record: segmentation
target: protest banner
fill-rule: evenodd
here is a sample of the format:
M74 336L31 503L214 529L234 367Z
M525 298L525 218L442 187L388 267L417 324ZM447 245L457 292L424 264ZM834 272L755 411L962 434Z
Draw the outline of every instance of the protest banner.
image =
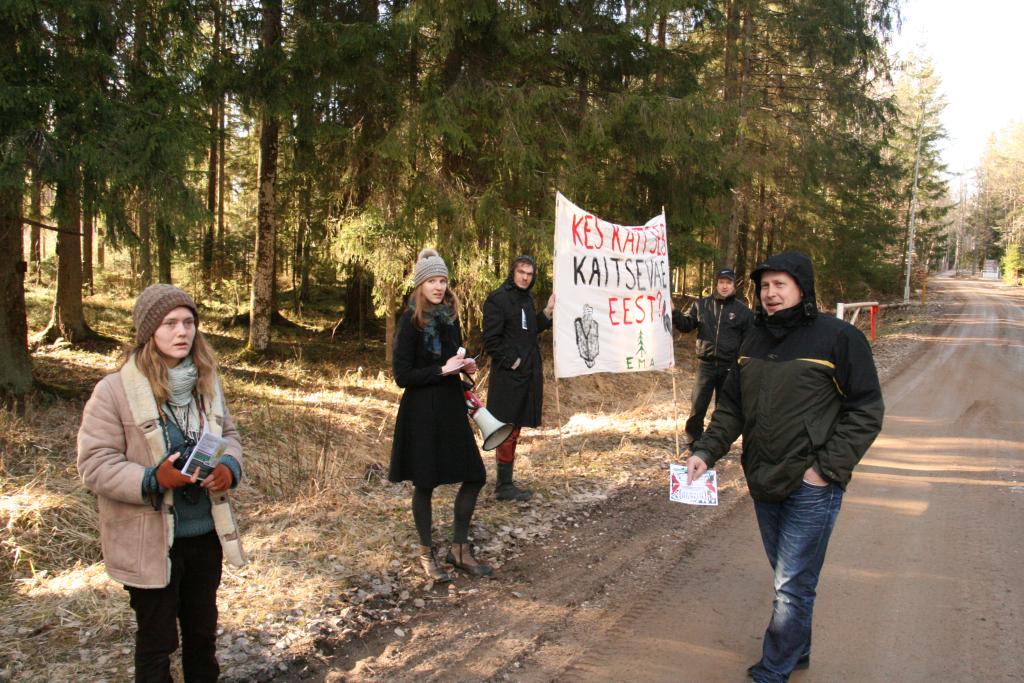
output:
M648 370L663 370L674 367L667 237L664 212L641 226L625 226L605 221L578 207L558 192L556 199L556 222L554 252L554 289L556 297L554 324L554 366L556 379L600 372L632 372Z

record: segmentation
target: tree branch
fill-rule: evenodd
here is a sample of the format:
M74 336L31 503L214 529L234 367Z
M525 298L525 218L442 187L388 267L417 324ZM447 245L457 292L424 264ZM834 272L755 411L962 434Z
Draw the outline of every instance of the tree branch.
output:
M40 228L72 235L82 236L82 233L48 225L28 218L23 217L20 219L23 224L26 224Z

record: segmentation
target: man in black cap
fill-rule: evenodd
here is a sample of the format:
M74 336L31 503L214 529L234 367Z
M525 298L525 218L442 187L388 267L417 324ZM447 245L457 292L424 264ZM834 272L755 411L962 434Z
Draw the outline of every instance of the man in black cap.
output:
M754 506L764 548L774 574L772 613L763 641L761 659L747 670L756 683L786 683L792 670L810 667L813 610L826 550L852 472L882 428L884 404L870 345L858 328L832 316L818 314L812 264L806 254L786 252L770 257L752 272L756 301L755 321L723 386L707 432L691 446L693 453L687 461L688 479L699 477L727 453L734 440L743 435L742 465Z
M523 255L515 258L505 282L488 296L483 309L483 342L492 360L487 402L487 408L498 420L516 426L509 438L496 449L497 470L496 497L499 501L525 501L531 498L532 492L516 486L513 480L513 471L517 441L522 427L540 426L543 400L543 370L538 338L539 332L551 328L555 294L550 295L546 308L540 313L536 312L531 291L535 281L536 267L532 257Z
M686 422L684 440L688 445L700 438L703 432L705 415L710 404L713 392L717 398L729 369L735 361L744 335L749 328L752 320L751 312L746 305L735 297L735 287L736 275L734 270L728 268L717 271L715 289L711 295L696 300L685 315L678 311L673 311L673 326L684 333L697 329L696 353L699 361L697 376L692 390L690 415Z

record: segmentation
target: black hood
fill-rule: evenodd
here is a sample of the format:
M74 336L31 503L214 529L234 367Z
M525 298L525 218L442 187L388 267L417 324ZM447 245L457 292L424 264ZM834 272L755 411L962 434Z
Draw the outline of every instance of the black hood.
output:
M537 268L533 257L526 255L520 255L513 260L507 277L504 284L505 289L514 289L527 292L531 291L537 279ZM528 263L533 267L534 275L529 285L525 290L521 289L515 284L514 277L515 268L518 263Z
M813 266L809 257L801 252L795 251L787 251L772 256L756 267L750 274L755 287L754 296L756 311L756 317L760 320L767 316L762 307L760 296L761 277L764 272L771 271L785 272L792 276L802 291L803 299L799 307L803 317L812 319L817 316L816 297L814 282Z

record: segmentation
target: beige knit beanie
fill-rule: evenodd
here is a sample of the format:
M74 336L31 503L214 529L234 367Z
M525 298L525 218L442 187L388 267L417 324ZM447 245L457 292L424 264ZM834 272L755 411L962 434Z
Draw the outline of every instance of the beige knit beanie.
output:
M419 253L415 269L414 282L414 287L417 287L429 278L437 276L449 277L449 272L445 263L436 250L427 248L423 250Z
M192 310L198 324L199 317L196 305L192 298L184 291L170 284L155 284L149 286L140 294L133 307L132 316L136 332L135 339L137 344L142 344L149 340L155 332L167 314L174 309L183 306Z

